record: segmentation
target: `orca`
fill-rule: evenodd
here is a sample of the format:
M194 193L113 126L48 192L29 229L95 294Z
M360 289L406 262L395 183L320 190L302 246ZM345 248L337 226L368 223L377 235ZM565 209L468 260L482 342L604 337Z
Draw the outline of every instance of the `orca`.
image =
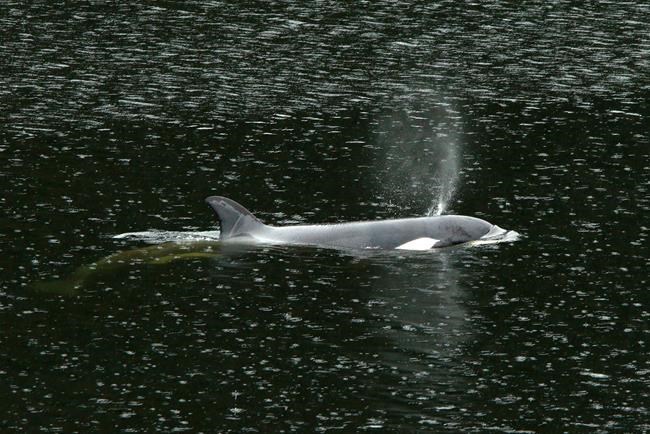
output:
M266 225L244 207L233 200L220 196L211 196L205 199L215 212L220 223L220 241L256 242L270 244L289 244L319 246L340 249L374 249L427 250L475 241L497 240L503 237L508 231L479 218L457 215L450 215L328 224L276 226Z

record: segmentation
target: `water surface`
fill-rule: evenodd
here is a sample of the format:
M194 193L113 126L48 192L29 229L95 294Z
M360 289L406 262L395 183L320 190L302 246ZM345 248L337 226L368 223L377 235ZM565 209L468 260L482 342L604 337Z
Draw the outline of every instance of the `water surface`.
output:
M643 1L585 3L532 1L519 5L379 1L357 4L282 2L261 3L201 2L111 5L95 1L73 7L5 2L1 15L0 110L1 201L0 266L0 382L3 431L250 432L434 432L641 431L649 429L648 289L650 186L650 62L650 9ZM367 255L313 248L267 247L233 252L216 243L207 254L151 262L146 255L120 252L151 245L111 236L132 231L214 231L217 221L202 200L213 193L234 198L270 224L334 222L426 215L444 198L446 212L473 215L524 234L520 242L413 254L389 252ZM38 290L33 283L65 280L93 262L99 264L79 288ZM116 254L125 261L103 266L102 259Z

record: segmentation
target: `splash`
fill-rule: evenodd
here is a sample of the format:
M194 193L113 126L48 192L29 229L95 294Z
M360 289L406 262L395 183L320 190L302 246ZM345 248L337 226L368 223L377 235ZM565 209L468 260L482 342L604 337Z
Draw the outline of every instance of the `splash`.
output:
M482 238L482 239L471 241L466 245L471 246L479 246L496 244L503 243L510 243L515 242L521 239L522 235L518 232L513 230L502 230L503 232L494 236Z

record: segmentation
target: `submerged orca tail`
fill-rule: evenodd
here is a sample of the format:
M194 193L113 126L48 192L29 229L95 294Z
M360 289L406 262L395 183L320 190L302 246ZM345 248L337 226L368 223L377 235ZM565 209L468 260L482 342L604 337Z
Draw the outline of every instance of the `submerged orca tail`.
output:
M265 225L243 206L232 200L221 196L210 196L205 200L215 212L220 222L220 237L225 240L232 237L250 234L265 227Z

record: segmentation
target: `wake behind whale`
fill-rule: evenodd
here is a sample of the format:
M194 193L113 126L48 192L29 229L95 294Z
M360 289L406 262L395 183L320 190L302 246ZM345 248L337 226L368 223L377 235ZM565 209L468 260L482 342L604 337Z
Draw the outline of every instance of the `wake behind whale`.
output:
M113 239L119 239L143 242L149 244L159 244L171 242L182 243L188 243L206 241L220 241L220 230L206 231L172 231L152 229L146 231L130 232L120 234L112 236Z

